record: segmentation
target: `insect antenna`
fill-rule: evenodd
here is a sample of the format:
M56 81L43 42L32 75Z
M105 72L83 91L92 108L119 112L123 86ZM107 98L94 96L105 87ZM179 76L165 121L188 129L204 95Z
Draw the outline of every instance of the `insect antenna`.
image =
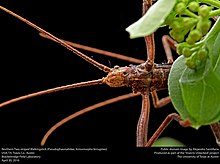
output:
M48 32L36 25L24 18L9 10L1 6L0 5L0 9L8 13L13 16L29 25L34 28L40 32L45 34L46 35L50 37L57 42L68 49L82 58L92 64L96 67L100 69L105 72L111 72L112 69L96 61L82 53L71 46L65 42Z
M94 53L103 55L115 58L126 61L138 64L143 63L146 61L130 57L116 53L111 52L99 49L92 47L79 44L68 41L61 39L63 41L75 48L76 48L92 52L94 52ZM48 39L52 40L56 42L56 40L55 40L49 36L43 33L39 33L39 35L47 39Z
M108 67L99 63L92 59L87 56L74 48L65 42L63 41L36 25L22 17L7 9L1 6L0 5L0 9L1 9L6 12L22 21L26 23L32 27L38 30L39 32L44 34L48 36L58 43L62 45L73 52L74 53L81 57L85 60L97 67L105 72L110 72L111 70L112 69ZM103 79L97 79L99 80L95 80L84 82L73 84L62 86L45 90L33 93L15 98L7 101L0 104L0 107L2 107L10 104L16 102L26 99L41 95L59 91L65 90L73 88L88 86L100 84L103 84Z
M131 93L123 95L116 97L115 97L111 99L106 100L90 106L81 110L70 115L58 122L56 124L50 128L44 136L41 142L41 146L44 146L45 143L48 138L51 134L52 133L59 127L69 121L85 113L101 107L117 102L123 100L137 96L141 95L139 94L141 93L133 94L135 93Z
M0 107L2 107L19 101L30 98L41 95L50 93L64 90L80 87L90 86L92 85L103 84L103 79L97 79L99 80L95 80L83 82L67 85L53 88L37 92L22 96L6 101L0 104Z

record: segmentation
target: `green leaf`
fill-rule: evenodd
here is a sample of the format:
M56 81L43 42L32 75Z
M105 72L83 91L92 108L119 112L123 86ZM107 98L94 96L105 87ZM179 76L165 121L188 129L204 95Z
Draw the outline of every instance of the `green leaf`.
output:
M193 117L192 119L187 109L183 100L183 98L181 88L179 81L182 75L183 71L187 68L185 64L185 60L184 56L179 56L174 62L171 68L170 73L168 79L168 89L170 97L171 97L172 103L174 107L180 115L183 120L189 119L190 120L193 122L194 122Z
M143 37L151 34L157 30L164 22L167 16L169 15L176 3L176 0L158 0L157 2L150 7L146 14L139 19L139 20L128 27L126 29L130 34L130 38L132 38Z
M208 125L212 123L218 122L220 119L220 86L220 82L219 78L215 75L212 69L211 70L210 68L208 72L205 71L211 66L208 65L211 65L207 62L204 72L197 72L188 68L185 69L180 79L180 84L183 100L189 114L192 119L193 127L198 128L203 125Z
M206 125L220 121L220 80L218 72L216 72L217 69L212 68L219 68L220 66L218 62L216 62L211 63L211 58L214 58L213 51L211 51L212 47L211 46L218 44L219 38L217 35L216 39L213 37L209 39L206 43L210 53L209 54L210 58L207 61L202 69L197 70L193 70L185 66L185 57L181 56L174 62L168 79L168 85L169 93L171 97L173 105L178 112L183 120L189 119L192 123L192 127L197 129L201 126ZM220 47L216 47L216 52L219 52ZM215 59L219 59L220 53L218 55ZM215 67L211 67L213 63Z
M185 147L185 145L181 142L180 141L170 137L160 137L162 138L158 138L154 143L152 146L153 147Z
M200 126L207 125L220 121L220 58L220 21L217 21L209 32L201 42L197 43L197 45L201 44L205 46L208 50L208 58L200 69L194 70L186 67L185 63L185 59L182 55L174 62L168 79L168 87L170 96L173 104L175 108L182 118L184 120L189 119L192 123L192 127L198 129Z
M213 57L212 60L213 58L212 62L213 60L212 64L214 72L216 73L219 78L220 78L220 47L219 49L220 45L220 34L219 32L215 40L212 50Z

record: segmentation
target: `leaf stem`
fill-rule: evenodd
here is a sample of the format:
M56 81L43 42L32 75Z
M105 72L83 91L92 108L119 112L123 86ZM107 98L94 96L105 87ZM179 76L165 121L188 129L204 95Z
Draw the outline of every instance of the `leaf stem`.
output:
M217 10L214 10L209 13L209 17L211 18L215 16L219 16L220 14L220 9L215 9Z
M218 8L220 8L220 2L215 0L200 0L200 2L209 4Z
M184 10L184 13L183 14L188 16L194 18L198 19L198 16L189 10L188 9Z

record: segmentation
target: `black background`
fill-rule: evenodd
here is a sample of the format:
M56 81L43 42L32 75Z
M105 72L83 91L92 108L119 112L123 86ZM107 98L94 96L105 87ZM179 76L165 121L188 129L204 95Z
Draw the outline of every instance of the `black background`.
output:
M146 58L146 50L143 38L135 39L129 39L129 35L124 29L141 17L142 0L122 0L100 1L96 0L52 1L45 4L44 0L33 1L23 0L17 1L1 0L1 5L11 10L38 25L56 36L70 41L145 60ZM37 31L29 26L4 12L0 10L1 30L0 40L1 44L0 59L0 72L1 76L0 85L0 101L2 102L19 96L38 91L68 84L97 79L104 77L106 74L85 61L60 45L40 37ZM105 85L93 86L73 89L36 97L9 105L0 109L0 121L1 136L0 145L7 147L40 147L40 141L47 130L53 125L65 117L79 110L96 103L122 94L131 92L131 88L111 88ZM75 119L70 121L55 131L49 138L45 147L104 147L108 148L109 152L128 151L136 153L140 150L135 147L136 127L141 107L141 97L137 97L106 106L88 113ZM202 127L198 130L190 128L183 128L176 122L172 122L164 132L162 136L172 137L182 142L189 147L215 147L216 143L209 126ZM151 111L149 127L149 135L150 137L167 115L175 111L171 103L160 109L155 109L151 104ZM167 61L165 55L161 42L162 35L167 34L167 28L162 28L155 33L156 45L156 57L155 62L160 63ZM90 52L82 51L83 52L97 61L110 67L116 65L123 66L128 65L131 63L116 59L95 54ZM164 91L159 93L160 98L166 96L168 92ZM148 156L147 149L143 152L144 156Z

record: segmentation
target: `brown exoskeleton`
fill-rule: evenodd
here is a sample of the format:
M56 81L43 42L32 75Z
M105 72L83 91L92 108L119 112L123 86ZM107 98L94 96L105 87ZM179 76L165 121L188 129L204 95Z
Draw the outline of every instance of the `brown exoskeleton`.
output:
M31 94L7 101L7 102L1 104L0 107L17 101L35 96L53 92L73 88L101 84L106 84L112 87L116 87L127 86L132 88L133 92L137 92L142 95L142 108L140 117L138 122L137 129L137 147L147 146L151 146L172 119L179 121L182 119L176 114L170 114L161 125L150 140L147 140L148 125L150 106L149 94L152 94L153 102L154 106L158 108L167 104L171 101L169 97L160 100L158 99L156 91L167 88L167 80L171 66L173 61L171 53L169 48L167 49L168 43L172 43L173 46L175 42L165 36L163 40L166 47L168 63L166 64L154 64L154 38L153 34L145 37L148 55L147 61L141 64L136 66L132 65L125 67L121 67L115 66L114 68L110 68L97 62L86 56L72 47L71 45L66 42L61 40L28 21L14 14L6 9L1 7L4 10L8 12L32 26L39 30L43 36L53 40L61 44L67 48L102 70L109 73L107 76L98 80L89 81L51 89ZM92 107L87 108L72 115L63 120L54 126L45 136L41 143L43 146L47 138L57 127L69 120L85 112L93 109L104 104L99 104ZM119 97L117 99L111 100L104 103L109 103L130 97L139 95L134 93ZM145 13L152 3L150 1L144 1L143 6L143 13ZM145 2L150 2L149 4Z

